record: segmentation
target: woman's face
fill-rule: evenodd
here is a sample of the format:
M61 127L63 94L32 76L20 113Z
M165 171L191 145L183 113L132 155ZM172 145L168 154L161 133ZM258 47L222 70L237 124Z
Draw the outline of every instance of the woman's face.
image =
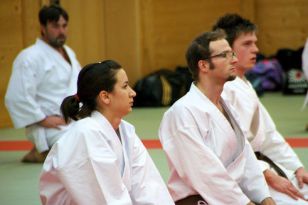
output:
M109 93L110 103L110 108L114 113L120 117L122 117L128 114L132 109L133 103L133 99L136 95L136 93L129 85L128 78L124 69L120 69L116 74L115 79L116 77L116 83L114 86L113 91Z

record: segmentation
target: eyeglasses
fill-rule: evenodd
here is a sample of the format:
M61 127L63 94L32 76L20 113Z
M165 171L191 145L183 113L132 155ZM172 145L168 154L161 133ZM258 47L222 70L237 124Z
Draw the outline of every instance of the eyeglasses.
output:
M221 53L216 55L210 56L209 59L212 58L219 57L231 59L231 58L235 58L236 57L236 53L233 51L225 51Z

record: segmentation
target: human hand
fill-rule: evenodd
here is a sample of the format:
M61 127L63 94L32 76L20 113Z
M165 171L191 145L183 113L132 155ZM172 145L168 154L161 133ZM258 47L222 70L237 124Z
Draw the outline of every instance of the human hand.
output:
M276 174L270 170L265 170L264 173L265 178L269 186L270 186L277 191L280 192L284 193L288 195L292 198L296 200L299 198L305 199L304 198L304 197L294 185L287 179Z
M255 203L251 202L250 202L246 205L255 205Z
M303 167L298 168L295 172L295 175L298 181L298 184L300 188L303 188L304 184L308 184L308 172L305 171Z
M42 126L46 128L53 128L60 129L59 127L60 125L64 125L66 124L64 119L62 117L53 115L54 116L48 116L44 119L41 121L37 123L41 126Z
M262 201L260 205L276 205L275 201L270 197L269 197L267 198L266 198Z

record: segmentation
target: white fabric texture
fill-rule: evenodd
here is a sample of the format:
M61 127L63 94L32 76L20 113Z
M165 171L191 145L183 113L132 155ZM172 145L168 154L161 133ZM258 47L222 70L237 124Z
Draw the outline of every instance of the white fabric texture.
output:
M71 124L68 132L58 141L55 144L48 155L43 167L40 179L40 195L42 203L47 205L56 204L60 205L65 204L89 204L94 205L98 204L137 205L165 205L174 204L165 184L153 162L139 138L138 138L132 125L124 121L121 122L119 129L121 140L111 125L103 115L95 111L91 116L78 121Z
M190 195L199 194L210 204L220 205L225 204L234 205L247 204L250 200L260 202L270 195L260 168L251 147L240 130L236 119L231 115L229 103L222 100L222 104L230 119L231 125L226 118L196 86L192 84L190 91L180 99L165 113L160 126L159 135L163 148L166 153L171 174L168 184L168 187L175 202Z
M305 75L306 80L308 81L308 37L307 39L303 50L302 57L302 68ZM302 107L303 110L307 105L308 101L308 90Z
M234 81L226 82L222 95L226 99L231 103L236 113L240 120L240 125L244 134L251 144L254 151L259 151L268 157L287 174L288 178L293 180L297 185L297 181L294 177L294 173L298 168L303 167L303 165L296 154L276 128L275 124L266 109L260 101L255 91L249 81L237 77ZM274 190L270 189L271 194L275 201L282 201L281 194ZM258 160L262 170L270 169L274 171L269 164L263 161ZM289 197L284 197L287 201L283 203L297 205L297 202ZM307 193L308 187L306 184L305 187L300 191L303 193Z

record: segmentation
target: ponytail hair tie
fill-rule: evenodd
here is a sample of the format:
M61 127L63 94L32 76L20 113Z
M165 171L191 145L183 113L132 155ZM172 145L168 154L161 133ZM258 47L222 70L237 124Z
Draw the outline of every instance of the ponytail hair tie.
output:
M77 92L74 96L75 99L79 102L80 102L80 100L78 95Z

